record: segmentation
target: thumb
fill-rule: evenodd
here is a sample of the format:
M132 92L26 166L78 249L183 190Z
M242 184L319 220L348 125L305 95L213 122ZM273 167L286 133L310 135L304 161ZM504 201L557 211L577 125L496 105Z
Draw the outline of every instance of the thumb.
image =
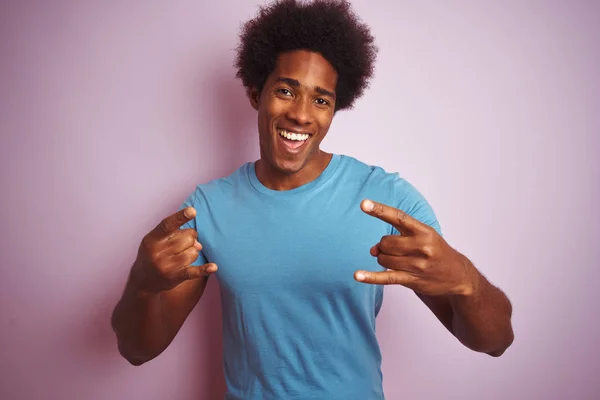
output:
M217 271L218 269L217 265L213 263L209 263L199 266L189 266L182 268L179 272L179 277L181 281L196 279L208 276Z

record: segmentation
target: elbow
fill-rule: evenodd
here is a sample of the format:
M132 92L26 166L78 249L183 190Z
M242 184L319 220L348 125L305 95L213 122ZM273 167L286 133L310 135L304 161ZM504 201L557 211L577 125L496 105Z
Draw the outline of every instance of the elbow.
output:
M118 348L119 352L122 357L133 366L140 366L151 360L154 357L144 357L134 354L133 353L129 351L120 344L119 343Z
M119 354L129 363L134 366L140 366L150 361L158 356L163 351L165 347L159 348L149 345L141 345L139 341L131 341L131 339L120 338L117 334L117 346Z
M132 350L132 346L127 344L126 335L123 330L119 325L118 316L118 308L116 308L111 317L111 326L116 337L118 351L121 356L129 363L134 366L140 366L149 361L155 357L144 357L137 354L135 350Z
M144 360L130 357L125 359L133 366L140 366L144 364L150 360Z
M483 353L496 358L504 354L507 349L511 346L514 340L514 335L511 328L503 337L496 336L495 338L489 337L480 337L477 339L471 338L471 340L466 340L458 336L456 336L463 345L471 350L479 353Z
M496 358L501 356L505 351L506 350L501 350L492 352L485 353L492 357Z
M148 360L144 360L132 357L127 357L123 356L129 363L130 365L135 366L140 366L144 364Z
M514 341L514 334L511 330L505 343L497 349L496 350L485 352L489 355L496 358L502 356L505 352L512 344Z

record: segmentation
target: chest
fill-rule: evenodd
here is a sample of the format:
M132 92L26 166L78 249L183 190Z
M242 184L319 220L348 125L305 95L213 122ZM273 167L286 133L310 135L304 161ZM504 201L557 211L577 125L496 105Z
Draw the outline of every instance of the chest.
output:
M326 202L319 207L308 204L301 206L291 204L274 208L258 208L247 205L230 212L215 220L215 226L210 229L211 237L205 239L205 253L210 262L216 262L219 267L217 277L223 290L236 296L251 296L272 291L303 292L329 294L354 288L357 284L352 276L357 269L382 270L375 258L369 254L369 249L380 240L383 235L390 234L388 225L361 212L359 208L341 206L339 202L330 204Z

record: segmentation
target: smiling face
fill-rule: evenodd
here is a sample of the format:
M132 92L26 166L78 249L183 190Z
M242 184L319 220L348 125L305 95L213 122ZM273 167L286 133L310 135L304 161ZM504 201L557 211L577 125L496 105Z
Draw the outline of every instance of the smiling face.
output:
M250 99L253 106L258 112L258 124L261 159L257 167L257 173L267 180L297 176L294 180L302 184L316 178L327 165L330 155L320 151L319 146L329 129L335 111L335 92L337 80L337 73L331 64L319 54L303 50L280 53L274 70L268 77L260 94L255 90L250 91Z

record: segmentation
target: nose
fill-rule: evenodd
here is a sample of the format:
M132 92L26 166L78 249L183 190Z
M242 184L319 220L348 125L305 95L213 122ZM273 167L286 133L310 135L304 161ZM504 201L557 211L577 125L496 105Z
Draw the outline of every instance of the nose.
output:
M286 115L289 119L295 122L296 124L304 126L309 125L313 122L313 109L311 101L309 99L299 98L291 103Z

